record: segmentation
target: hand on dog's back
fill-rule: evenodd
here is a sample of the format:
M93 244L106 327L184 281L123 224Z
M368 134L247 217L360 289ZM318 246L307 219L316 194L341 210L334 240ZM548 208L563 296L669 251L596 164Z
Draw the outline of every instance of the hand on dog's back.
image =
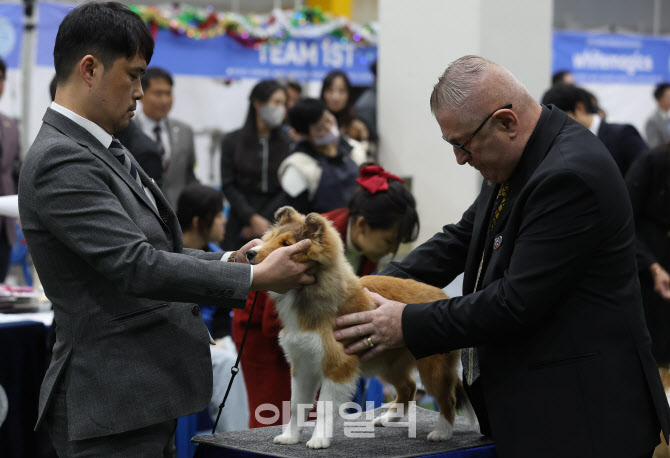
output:
M262 262L254 266L253 279L250 290L264 290L273 291L279 293L285 293L290 290L298 288L302 286L314 283L314 277L304 272L314 265L311 262L301 263L296 262L291 259L294 254L307 251L311 245L311 241L307 239L290 246L278 249L269 254Z

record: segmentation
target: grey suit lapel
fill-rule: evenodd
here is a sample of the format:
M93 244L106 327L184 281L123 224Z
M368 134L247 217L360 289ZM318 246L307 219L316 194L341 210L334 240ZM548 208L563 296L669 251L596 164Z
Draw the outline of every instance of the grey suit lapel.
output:
M164 223L157 210L151 202L146 194L132 178L128 172L105 146L100 143L92 134L78 124L50 108L48 108L43 118L44 122L52 126L82 146L85 147L116 173L120 179L124 181L132 191L156 216L160 221ZM139 171L139 166L130 153L128 155Z

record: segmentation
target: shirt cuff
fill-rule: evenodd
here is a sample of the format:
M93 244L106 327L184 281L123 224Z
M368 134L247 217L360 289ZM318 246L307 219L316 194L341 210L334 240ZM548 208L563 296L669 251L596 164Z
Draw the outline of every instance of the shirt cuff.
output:
M227 251L229 252L225 252L220 260L222 262L226 262L234 251ZM249 286L250 288L253 282L253 274L254 268L253 270L254 265L250 265L250 275Z

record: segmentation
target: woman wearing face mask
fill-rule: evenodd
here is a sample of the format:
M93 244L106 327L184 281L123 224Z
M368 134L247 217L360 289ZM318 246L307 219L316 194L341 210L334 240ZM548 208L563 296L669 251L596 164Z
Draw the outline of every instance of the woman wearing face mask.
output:
M281 126L285 118L287 96L284 88L273 80L259 82L251 91L247 118L241 129L232 132L224 137L221 149L221 168L222 190L230 204L230 212L226 228L226 236L222 245L225 250L236 250L235 246L262 235L269 226L269 220L277 209L287 203L287 196L282 190L277 177L277 171L280 164L289 154L290 139L282 131Z
M289 123L304 138L294 146L293 153L284 160L279 168L279 178L282 188L292 199L291 204L302 213L316 212L323 213L346 206L349 199L357 187L356 179L359 175L358 167L365 159L365 151L359 143L340 134L335 118L322 101L315 99L300 99L289 113Z

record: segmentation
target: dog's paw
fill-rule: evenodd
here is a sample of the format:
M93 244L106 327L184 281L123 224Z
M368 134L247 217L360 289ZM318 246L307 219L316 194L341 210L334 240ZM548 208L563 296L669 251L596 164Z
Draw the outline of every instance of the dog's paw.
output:
M306 443L307 447L314 449L321 449L328 448L330 445L330 439L326 437L322 437L318 436L320 437L313 437Z
M383 426L388 423L399 422L403 417L395 415L392 415L384 414L372 420L374 427Z
M446 431L434 430L428 434L427 439L429 441L435 442L446 441L452 438L452 434Z
M299 442L299 436L297 435L292 435L283 433L279 435L274 438L274 443L279 444L287 445L288 444L295 444Z

